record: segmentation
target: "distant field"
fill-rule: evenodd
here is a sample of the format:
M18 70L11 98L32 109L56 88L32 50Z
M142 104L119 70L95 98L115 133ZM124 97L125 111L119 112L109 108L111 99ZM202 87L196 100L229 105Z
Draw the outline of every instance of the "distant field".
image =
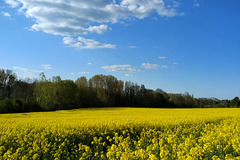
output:
M240 109L235 108L202 109L156 109L134 108L120 108L99 108L83 109L64 111L29 113L9 114L0 114L0 159L98 159L205 159L240 159Z

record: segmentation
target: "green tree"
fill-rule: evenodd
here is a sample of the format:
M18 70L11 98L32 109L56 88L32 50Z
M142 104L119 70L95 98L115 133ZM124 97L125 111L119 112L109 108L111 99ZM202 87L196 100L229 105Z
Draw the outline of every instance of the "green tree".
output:
M58 82L56 86L57 88L57 97L59 104L57 109L68 109L77 108L77 97L78 89L76 84L71 80L62 80L59 84Z
M39 76L40 76L40 81L45 82L43 81L47 81L47 79L44 73L45 72L41 72Z
M36 100L42 109L43 108L45 110L55 110L60 106L60 102L58 100L58 91L57 84L50 82L38 82L35 87L34 92L34 96Z
M11 94L12 94L13 87L17 80L17 77L15 73L13 73L13 71L6 69L8 70L2 69L0 69L0 99L4 99L6 97L11 98Z
M237 97L233 98L230 102L230 106L233 107L240 107L240 102L239 97Z
M77 97L78 101L78 106L86 107L90 106L92 100L90 99L94 99L94 98L90 96L90 92L87 78L84 76L83 76L79 78L75 81L75 83L78 89L78 96L77 94L78 98Z
M43 109L48 110L67 109L77 108L78 107L77 102L77 97L78 89L76 84L71 80L62 80L59 76L57 77L53 77L52 80L54 82L46 81L42 81L37 83L35 87L34 94L36 100Z
M96 75L94 76L89 80L91 88L96 93L97 99L98 99L100 103L99 105L104 106L108 105L107 104L108 98L106 87L108 86L106 86L106 82L104 77L101 73L101 75Z
M84 76L83 76L79 78L75 81L75 83L79 89L83 88L87 88L88 86L88 81L86 77Z
M187 92L181 96L185 97L184 98L185 104L186 106L184 107L190 108L194 106L193 98L193 94L192 96Z
M61 77L59 76L53 76L52 78L52 82L55 83L60 83L61 81ZM42 78L46 80L46 76L45 78Z
M170 98L169 100L171 104L172 103L174 106L171 107L176 107L185 108L186 107L185 100L182 94L168 94Z

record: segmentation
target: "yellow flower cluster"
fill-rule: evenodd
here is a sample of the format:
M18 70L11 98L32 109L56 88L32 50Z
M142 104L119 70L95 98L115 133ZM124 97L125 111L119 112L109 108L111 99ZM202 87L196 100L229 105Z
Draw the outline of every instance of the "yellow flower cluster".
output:
M59 160L72 159L124 159L164 159L189 159L193 160L198 159L211 159L215 160L224 159L240 159L240 109L235 108L231 109L157 109L132 108L98 108L93 109L83 109L64 111L47 112L16 114L4 114L0 115L0 160L15 159L51 159Z

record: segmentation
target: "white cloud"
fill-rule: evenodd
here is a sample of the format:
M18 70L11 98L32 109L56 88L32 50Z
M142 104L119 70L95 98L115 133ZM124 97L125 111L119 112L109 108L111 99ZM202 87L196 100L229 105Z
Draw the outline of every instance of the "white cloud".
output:
M135 77L135 75L129 74L124 74L125 77Z
M194 3L194 7L200 7L200 4L198 3Z
M142 68L147 69L156 69L160 67L160 65L147 63L142 63L141 66Z
M141 72L141 70L138 70L134 68L130 65L113 65L111 66L102 66L102 69L107 70L110 72L115 72L128 73L132 73Z
M164 68L168 68L168 66L166 65L162 65L159 67Z
M79 72L80 75L89 74L91 73L89 72Z
M19 6L19 2L16 0L5 0L5 3L9 4L12 8L15 8Z
M138 48L136 46L132 45L130 46L128 47L130 48Z
M142 63L141 66L142 68L147 69L157 70L159 68L166 68L169 66L165 65L161 65L148 63Z
M160 59L166 59L168 57L162 56L157 57Z
M31 18L34 22L34 23L31 27L32 30L38 31L42 31L49 34L58 35L70 37L85 35L89 33L95 33L102 34L112 29L106 24L120 23L126 20L133 18L142 19L147 17L155 13L162 17L171 17L179 15L176 10L178 7L174 0L169 1L165 0L122 0L118 1L112 0L113 1L105 0L5 0L5 2L13 7L18 8L19 12L24 14L27 18ZM107 48L115 48L113 47L107 46ZM89 47L84 47L87 49Z
M74 39L70 37L64 37L63 39L63 43L71 47L73 47L79 49L91 49L108 48L115 48L116 46L117 45L107 44L102 44L99 42L92 39L86 39L82 37L78 37L77 40Z
M3 69L7 70L8 68L0 66L0 69Z
M33 70L17 66L14 66L13 68L20 79L22 79L31 78L29 79L38 78L39 76L39 75L42 71Z
M92 65L92 63L90 62L88 63L86 64L88 65Z
M159 19L156 17L151 18L156 21Z
M196 7L200 7L200 2L199 4L198 0L194 0L194 5L192 6Z
M88 27L87 31L94 33L94 32L99 34L103 34L103 33L108 31L109 30L113 30L106 25L102 25L104 24L97 26L92 26Z
M47 70L51 70L52 69L52 65L48 64L42 64L41 67L42 65L43 69Z
M177 62L173 62L174 65L178 65L180 63Z
M183 12L179 13L179 16L184 16L185 14L186 13Z
M7 17L11 17L11 15L9 13L5 12L1 12L2 14L3 15Z

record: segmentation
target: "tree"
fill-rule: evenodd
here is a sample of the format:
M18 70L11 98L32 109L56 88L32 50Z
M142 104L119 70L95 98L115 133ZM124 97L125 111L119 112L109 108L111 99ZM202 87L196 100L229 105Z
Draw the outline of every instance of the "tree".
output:
M84 76L79 78L74 82L71 80L62 80L60 76L54 76L48 80L43 72L40 75L40 81L25 81L17 80L17 76L10 70L0 69L0 113L17 112L48 110L69 109L83 107L93 107L116 106L148 107L222 107L240 107L240 101L239 97L236 97L231 100L219 100L215 98L195 98L188 93L182 94L169 94L159 88L155 90L148 89L143 85L139 85L130 81L122 81L111 75L96 75L88 80Z
M117 85L116 93L115 97L116 95L115 101L116 105L123 106L124 106L123 95L124 91L123 93L124 83L124 81L120 80L118 80Z
M57 109L68 109L77 108L77 97L78 89L76 84L71 80L63 80L59 83L55 84L56 89L57 99L59 103L58 104Z
M187 92L184 94L183 95L185 103L186 106L184 107L190 108L194 106L193 98L193 94L192 96Z
M169 94L170 100L169 98L170 104L171 102L174 106L171 107L176 107L179 108L177 107L184 108L186 107L185 100L182 94Z
M230 105L230 101L228 100L221 100L218 105L218 107L229 107Z
M94 98L90 96L90 92L87 78L83 76L79 78L75 81L75 83L78 89L78 93L77 98L78 96L77 100L78 98L78 106L87 107L92 104L92 99L94 99Z
M95 105L99 106L106 106L107 104L108 97L106 89L106 81L104 81L104 77L101 73L101 75L96 75L92 77L89 81L89 85L91 88L91 89L96 95L99 102L100 103Z
M79 89L87 88L88 86L88 82L86 77L84 76L83 76L79 78L75 81L75 83Z
M59 76L53 76L52 78L52 82L55 83L60 83L61 81L61 77ZM46 77L44 78L45 77L41 78L44 80L45 79L46 81Z
M125 84L125 93L124 91L127 106L133 106L134 104L136 92L135 88L136 88L134 83L130 81L126 81Z
M115 106L116 104L116 97L119 93L118 92L119 87L118 89L118 82L117 78L113 77L115 76L108 75L110 76L104 76L103 78L105 82L106 86L106 88L105 86L107 93L106 91L107 97L107 105L110 106Z
M46 81L41 81L36 84L34 91L34 95L39 105L45 110L69 109L76 108L77 108L77 97L78 89L76 84L71 80L61 80L60 76L56 76L58 77L53 77L52 80L54 82Z
M39 76L40 76L40 81L45 82L43 81L47 81L47 79L44 73L45 72L41 72Z
M0 99L4 99L2 98L6 97L10 98L11 97L12 89L17 79L16 75L13 72L13 71L6 69L8 70L0 69Z
M56 83L48 82L38 82L35 87L34 92L34 96L37 102L40 106L42 109L47 110L56 110L60 104L57 97L58 97L58 89L56 85Z
M240 107L240 102L239 97L237 97L233 98L230 102L230 106L233 107Z

